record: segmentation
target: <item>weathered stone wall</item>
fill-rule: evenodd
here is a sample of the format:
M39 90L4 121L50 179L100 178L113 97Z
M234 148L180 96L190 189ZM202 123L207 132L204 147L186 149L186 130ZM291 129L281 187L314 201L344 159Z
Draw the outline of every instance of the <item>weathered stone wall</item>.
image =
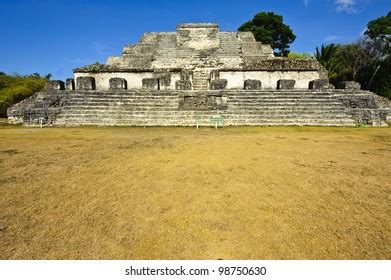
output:
M227 80L227 89L243 89L245 80L260 80L262 83L262 88L269 89L276 89L278 80L285 79L292 79L296 81L294 88L301 89L308 89L310 81L316 80L321 77L319 71L238 71L217 71L219 73L221 79ZM99 90L110 90L110 85L109 80L113 78L122 78L126 80L128 89L138 89L142 88L142 80L150 78L160 78L162 82L162 89L176 89L175 85L181 78L180 72L169 72L170 78L165 84L164 72L161 73L157 72L109 72L107 73L104 72L100 73L75 73L75 80L79 77L95 77L96 88ZM200 77L200 79L209 79L210 75L206 73L207 77ZM212 69L208 69L207 73L213 73Z
M203 67L207 63L209 67L222 68L241 68L247 60L251 63L261 60L270 59L274 57L272 48L268 45L256 42L251 32L219 32L219 28L217 24L179 24L177 28L177 32L155 32L145 33L142 37L139 44L131 45L125 45L122 56L112 56L108 58L107 65L123 68L147 68L151 69L168 68L185 68Z
M310 81L317 79L319 79L320 75L318 71L265 71L245 71L241 72L237 71L220 71L220 79L227 79L227 89L244 89L244 81L249 79L256 80L260 80L262 83L262 88L267 89L277 89L277 81L281 79L292 79L296 81L294 88L299 89L308 89Z
M91 76L95 78L96 88L100 90L110 90L110 79L115 78L121 78L126 80L128 89L138 89L142 88L142 80L148 78L156 78L161 76L165 74L161 74L152 72L138 72L130 73L132 72L106 73L75 73L75 80L79 77ZM180 72L170 72L171 78L169 85L166 83L164 87L166 89L171 89L175 90L175 85L176 81L180 80Z
M141 88L143 79L156 78L151 72L164 71L179 71L187 69L193 71L192 90L202 90L212 88L208 72L216 70L224 71L225 76L220 79L227 79L227 89L243 88L245 79L256 79L262 82L264 88L276 88L277 81L281 79L291 79L296 80L295 88L308 88L309 81L318 79L324 76L321 66L316 60L302 59L275 58L271 46L256 41L251 32L220 32L218 25L213 23L195 24L178 24L176 32L159 32L145 33L142 37L139 44L128 45L124 47L122 56L109 57L106 65L100 64L95 64L75 69L75 77L87 75L95 76L97 89L104 90L109 88L109 79L115 77L127 79L128 88ZM186 82L177 83L179 79L173 74L170 85L163 85L164 89L189 88L190 83Z
M219 28L217 24L208 23L202 24L193 24L189 23L187 24L179 24L177 27L177 35L176 42L178 47L183 48L187 48L199 50L212 49L219 48L220 44L220 40L218 36Z
M49 91L35 93L34 95L8 108L7 112L9 123L18 124L18 123L33 124L40 124L41 119L45 124L55 124L56 119L62 110L69 96L67 93L72 93L75 91L57 90L47 90Z

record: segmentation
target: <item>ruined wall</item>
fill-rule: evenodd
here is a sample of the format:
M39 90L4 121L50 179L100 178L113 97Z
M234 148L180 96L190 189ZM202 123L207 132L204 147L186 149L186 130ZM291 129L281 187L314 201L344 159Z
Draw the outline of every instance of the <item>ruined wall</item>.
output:
M220 32L217 24L207 23L202 24L178 24L176 32L153 32L145 33L138 44L126 45L124 48L121 56L112 56L107 59L107 65L123 68L154 69L163 69L178 68L193 69L197 67L203 67L226 68L240 68L247 63L243 60L247 58L251 61L256 61L274 58L273 49L268 45L257 42L251 32Z
M118 73L75 73L75 81L78 77L82 77L89 76L95 78L96 88L100 90L110 90L110 85L109 80L112 78L122 78L126 80L128 89L138 89L142 88L142 80L150 78L158 78L160 74L152 72L135 72L131 73L123 72ZM165 87L165 89L170 89L175 90L175 85L176 81L180 80L180 72L174 73L170 73L171 79L170 84Z
M172 72L186 70L193 71L192 90L206 90L215 88L209 73L217 69L222 72L220 79L225 80L217 83L227 82L227 89L244 88L244 80L261 80L262 88L269 89L276 88L278 79L296 80L295 88L307 88L310 81L322 78L321 66L316 60L302 59L275 58L272 49L269 45L256 42L252 32L220 32L217 24L209 23L203 23L197 24L190 23L186 24L178 24L176 32L159 32L145 33L138 44L126 45L121 56L108 57L107 64L93 64L75 69L75 78L83 76L91 76L96 79L96 90L109 90L109 79L116 77L126 79L129 88L142 88L142 80L154 78L155 72L168 71ZM172 75L171 82L165 89L176 89L175 85L179 79L179 75ZM184 83L181 82L178 88L183 88ZM151 80L151 83L144 83L151 85L155 82ZM184 86L188 89L189 85Z
M189 48L199 50L218 48L220 45L220 40L218 36L219 28L217 24L208 23L202 24L195 24L190 23L186 24L179 24L177 27L177 46L183 48Z
M295 88L300 89L308 89L309 83L310 81L321 78L318 71L257 71L245 71L241 72L237 71L220 71L220 79L227 79L227 89L244 89L244 81L249 79L254 80L260 80L262 83L262 88L267 89L276 89L277 85L277 81L281 79L292 79L296 81Z

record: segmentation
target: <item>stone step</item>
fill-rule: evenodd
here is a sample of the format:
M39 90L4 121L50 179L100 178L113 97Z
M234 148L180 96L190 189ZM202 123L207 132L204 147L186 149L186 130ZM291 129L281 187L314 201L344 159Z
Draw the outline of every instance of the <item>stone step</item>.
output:
M342 104L340 103L326 102L328 103L312 102L289 102L283 103L285 102L252 102L254 103L246 102L241 102L233 103L227 102L227 106L234 108L249 107L255 108L274 107L294 108L297 107L323 107L327 108L329 107L344 108Z
M84 94L74 93L69 93L69 98L87 98L91 97L95 98L99 97L104 98L112 97L110 98L143 98L147 97L160 99L161 98L174 98L178 96L178 94L186 94L188 91L177 91L169 93L165 91L151 90L153 91L148 91L133 93L124 92L112 93L98 93L88 92ZM229 93L225 93L228 98L233 100L240 99L257 99L280 98L286 98L305 99L310 98L327 99L331 99L335 100L337 98L335 96L329 95L306 94L298 93L293 94L293 93L288 94L283 92L275 94L271 94L259 93L255 94L248 92L247 94L246 92L241 95L233 95ZM201 80L195 80L193 82L198 82ZM213 91L206 91L210 93L213 93ZM191 94L197 94L196 90L195 92ZM205 82L202 79L201 82ZM205 93L202 90L201 93Z
M81 114L69 112L67 115L62 115L61 118L68 119L76 118L85 119L91 119L89 118L98 119L132 119L136 118L147 119L162 119L173 120L177 119L181 120L185 117L190 118L197 116L205 118L210 118L215 114L205 115L195 113L181 114L176 114L174 113L170 115L164 114L151 114L147 112L136 112L124 114L115 114L103 112L95 113L79 113ZM286 119L284 120L295 119L305 120L309 119L330 120L350 120L344 115L332 115L318 114L320 115L312 114L291 114L293 115L285 114L275 114L277 115L269 114L236 114L238 115L230 114L232 115L221 116L226 120L235 120L233 119L244 121L248 120L249 121L260 119L265 119L269 120L276 119Z
M225 90L208 91L208 93L218 92L222 92L230 96L258 96L262 95L266 96L271 95L293 95L310 96L314 95L335 97L334 95L327 92L315 91L309 91L305 89L284 90L268 89L255 90L233 89L227 89ZM135 89L131 89L126 91L120 91L116 92L114 91L110 92L100 91L84 91L80 92L76 91L66 91L71 95L116 95L116 94L128 96L129 95L142 95L154 93L157 95L175 95L182 92L203 93L206 92L184 91L173 91L161 90L159 91L155 90Z
M227 109L232 111L251 110L278 110L289 111L293 110L297 111L306 110L319 110L324 111L345 110L345 107L341 106L331 105L324 106L316 104L311 106L307 105L293 106L288 106L284 104L279 105L275 105L267 106L269 105L255 106L250 105L240 106L236 106L228 104ZM178 109L178 103L164 104L145 104L147 103L139 104L88 104L70 104L63 106L68 109L79 108L86 109L90 108L109 109L117 110L123 108L131 108L138 109L136 108L144 109L142 108L151 109L163 110L166 109L173 108ZM223 112L226 110L220 110Z
M159 112L182 111L189 111L187 110L178 109L178 106L163 106L159 107L155 106L67 106L63 108L69 111L73 110L86 111L90 110L97 111L125 112L130 111L155 111ZM299 113L304 112L315 113L322 112L326 112L331 114L338 113L345 113L345 108L327 108L315 107L303 108L305 107L297 108L286 108L282 107L268 108L254 108L248 107L238 108L228 107L227 110L219 110L220 113L228 112L231 113L240 112L238 113L249 112L282 112L284 113L295 112ZM200 112L206 112L208 111L197 110L193 111ZM214 112L216 111L208 110Z
M68 97L68 100L81 100L81 101L90 99L95 100L157 100L155 101L164 100L175 100L179 95L171 96L158 96L154 95L136 96L122 96L98 95L96 96L72 96ZM234 98L227 96L227 100L232 102L237 101L249 101L280 100L284 101L289 100L295 100L299 101L302 100L329 101L340 102L339 99L330 97L309 96L305 97L297 96L273 96L245 97L241 98L237 97L238 98ZM193 95L197 97L197 94Z
M286 103L284 102L293 103L307 103L309 102L322 104L331 103L335 103L342 104L342 102L337 99L330 99L308 98L299 98L301 99L293 98L265 98L261 99L227 99L227 102L231 104L242 104L246 103L250 104L267 103ZM88 102L126 102L130 103L139 102L155 102L159 103L176 102L180 99L179 97L167 98L154 98L149 97L141 98L118 98L108 97L104 98L100 97L89 97L87 98L68 98L67 102L79 103Z
M241 104L243 103L235 104L227 104L228 109L236 110L245 109L255 109L264 110L269 108L276 109L296 110L317 109L321 110L338 109L346 109L343 105L337 103L333 104L327 103L328 104L314 103L300 103L302 104L294 103L288 104L275 102L270 104L266 103L256 104ZM116 108L123 107L137 107L144 108L142 107L151 108L166 108L173 107L177 108L179 104L178 102L162 103L157 104L152 102L134 103L125 103L103 102L87 102L83 103L67 103L64 107L70 108L87 108L91 107L100 108L107 108L112 107Z
M114 121L109 119L105 120L87 120L82 122L78 119L74 120L66 120L58 121L57 125L77 125L75 126L84 125L111 126L178 126L197 126L195 121L186 122L188 121L166 121L158 122L155 120L144 120L134 121L136 120L126 121L122 120ZM250 122L244 122L241 120L237 121L229 122L224 123L224 126L241 125L268 126L355 126L355 122L345 121L331 121L309 120L304 121L300 120L293 120L289 121L285 120L261 120ZM213 127L215 123L208 121L203 122L199 122L199 126L209 126Z
M94 105L131 105L135 104L144 105L150 105L148 104L155 105L162 105L177 104L179 103L179 99L175 99L177 100L156 101L152 100L103 100L96 101L92 100L83 100L85 101L79 100L73 100L66 102L66 104L71 105L83 105L87 104Z
M201 125L210 125L210 118L218 112L213 110L198 111L178 109L179 99L178 94L185 94L190 91L159 91L132 90L123 92L100 92L90 91L75 93L69 92L66 102L55 124L110 125L189 125L194 126L196 117L200 119ZM223 92L227 99L227 109L218 111L227 125L319 125L348 126L355 125L355 121L347 114L344 106L338 98L326 92L306 92L298 90L286 91L277 91L257 90L253 91L237 90L223 90L215 93ZM193 85L196 91L191 91L192 94L214 93L207 90L208 84L209 70L198 70L193 73Z
M68 115L70 116L58 118L58 120L64 120L74 121L78 120L82 121L96 121L96 122L108 120L116 121L120 120L125 122L140 121L148 122L149 121L172 122L195 122L196 118L200 121L211 121L211 117L202 117L193 115L186 119L180 118L167 118L160 116L131 115L118 117L120 116L105 115L107 116L86 115L82 116L74 115ZM318 118L313 116L311 117L295 117L285 118L287 117L280 118L277 116L273 117L263 116L255 117L250 119L246 118L224 118L224 121L233 123L236 122L248 123L249 122L257 122L261 121L266 122L277 122L275 121L284 122L298 122L300 121L304 123L309 121L328 122L341 122L354 123L354 121L350 119L346 118Z

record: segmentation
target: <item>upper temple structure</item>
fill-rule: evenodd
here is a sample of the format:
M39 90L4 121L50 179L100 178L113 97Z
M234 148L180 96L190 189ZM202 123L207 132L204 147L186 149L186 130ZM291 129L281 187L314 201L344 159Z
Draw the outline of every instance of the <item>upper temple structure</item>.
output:
M262 87L273 89L277 87L277 81L283 79L292 79L296 81L295 88L307 88L310 81L323 78L324 74L316 60L299 60L275 58L271 46L256 42L251 32L220 32L217 24L208 23L196 24L178 24L176 32L145 33L138 44L125 46L122 55L109 57L106 64L95 64L75 69L75 78L84 77L93 77L95 81L95 87L99 90L110 90L110 79L117 78L125 79L127 89L138 88L202 90L215 89L242 89L246 80L258 80L262 82Z
M354 126L359 125L386 126L389 110L375 94L361 89L360 84L352 81L347 81L335 86L329 83L326 72L316 60L274 57L272 46L256 42L251 32L221 32L217 24L209 23L178 24L176 32L150 32L143 35L138 44L124 46L122 55L108 57L106 64L97 63L74 69L74 77L67 79L65 83L58 80L48 81L44 90L10 107L7 111L9 122L30 125L114 125L137 126L198 126L243 125L291 125Z

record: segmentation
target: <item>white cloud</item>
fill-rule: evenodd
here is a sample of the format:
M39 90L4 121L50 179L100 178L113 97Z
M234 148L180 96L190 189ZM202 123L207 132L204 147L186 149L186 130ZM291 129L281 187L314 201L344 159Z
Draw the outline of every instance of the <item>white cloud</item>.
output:
M336 11L339 12L351 13L355 13L357 12L356 8L357 0L335 0L336 7Z
M338 39L339 37L340 36L329 34L331 35L327 35L324 39L323 37L323 42L332 42Z

